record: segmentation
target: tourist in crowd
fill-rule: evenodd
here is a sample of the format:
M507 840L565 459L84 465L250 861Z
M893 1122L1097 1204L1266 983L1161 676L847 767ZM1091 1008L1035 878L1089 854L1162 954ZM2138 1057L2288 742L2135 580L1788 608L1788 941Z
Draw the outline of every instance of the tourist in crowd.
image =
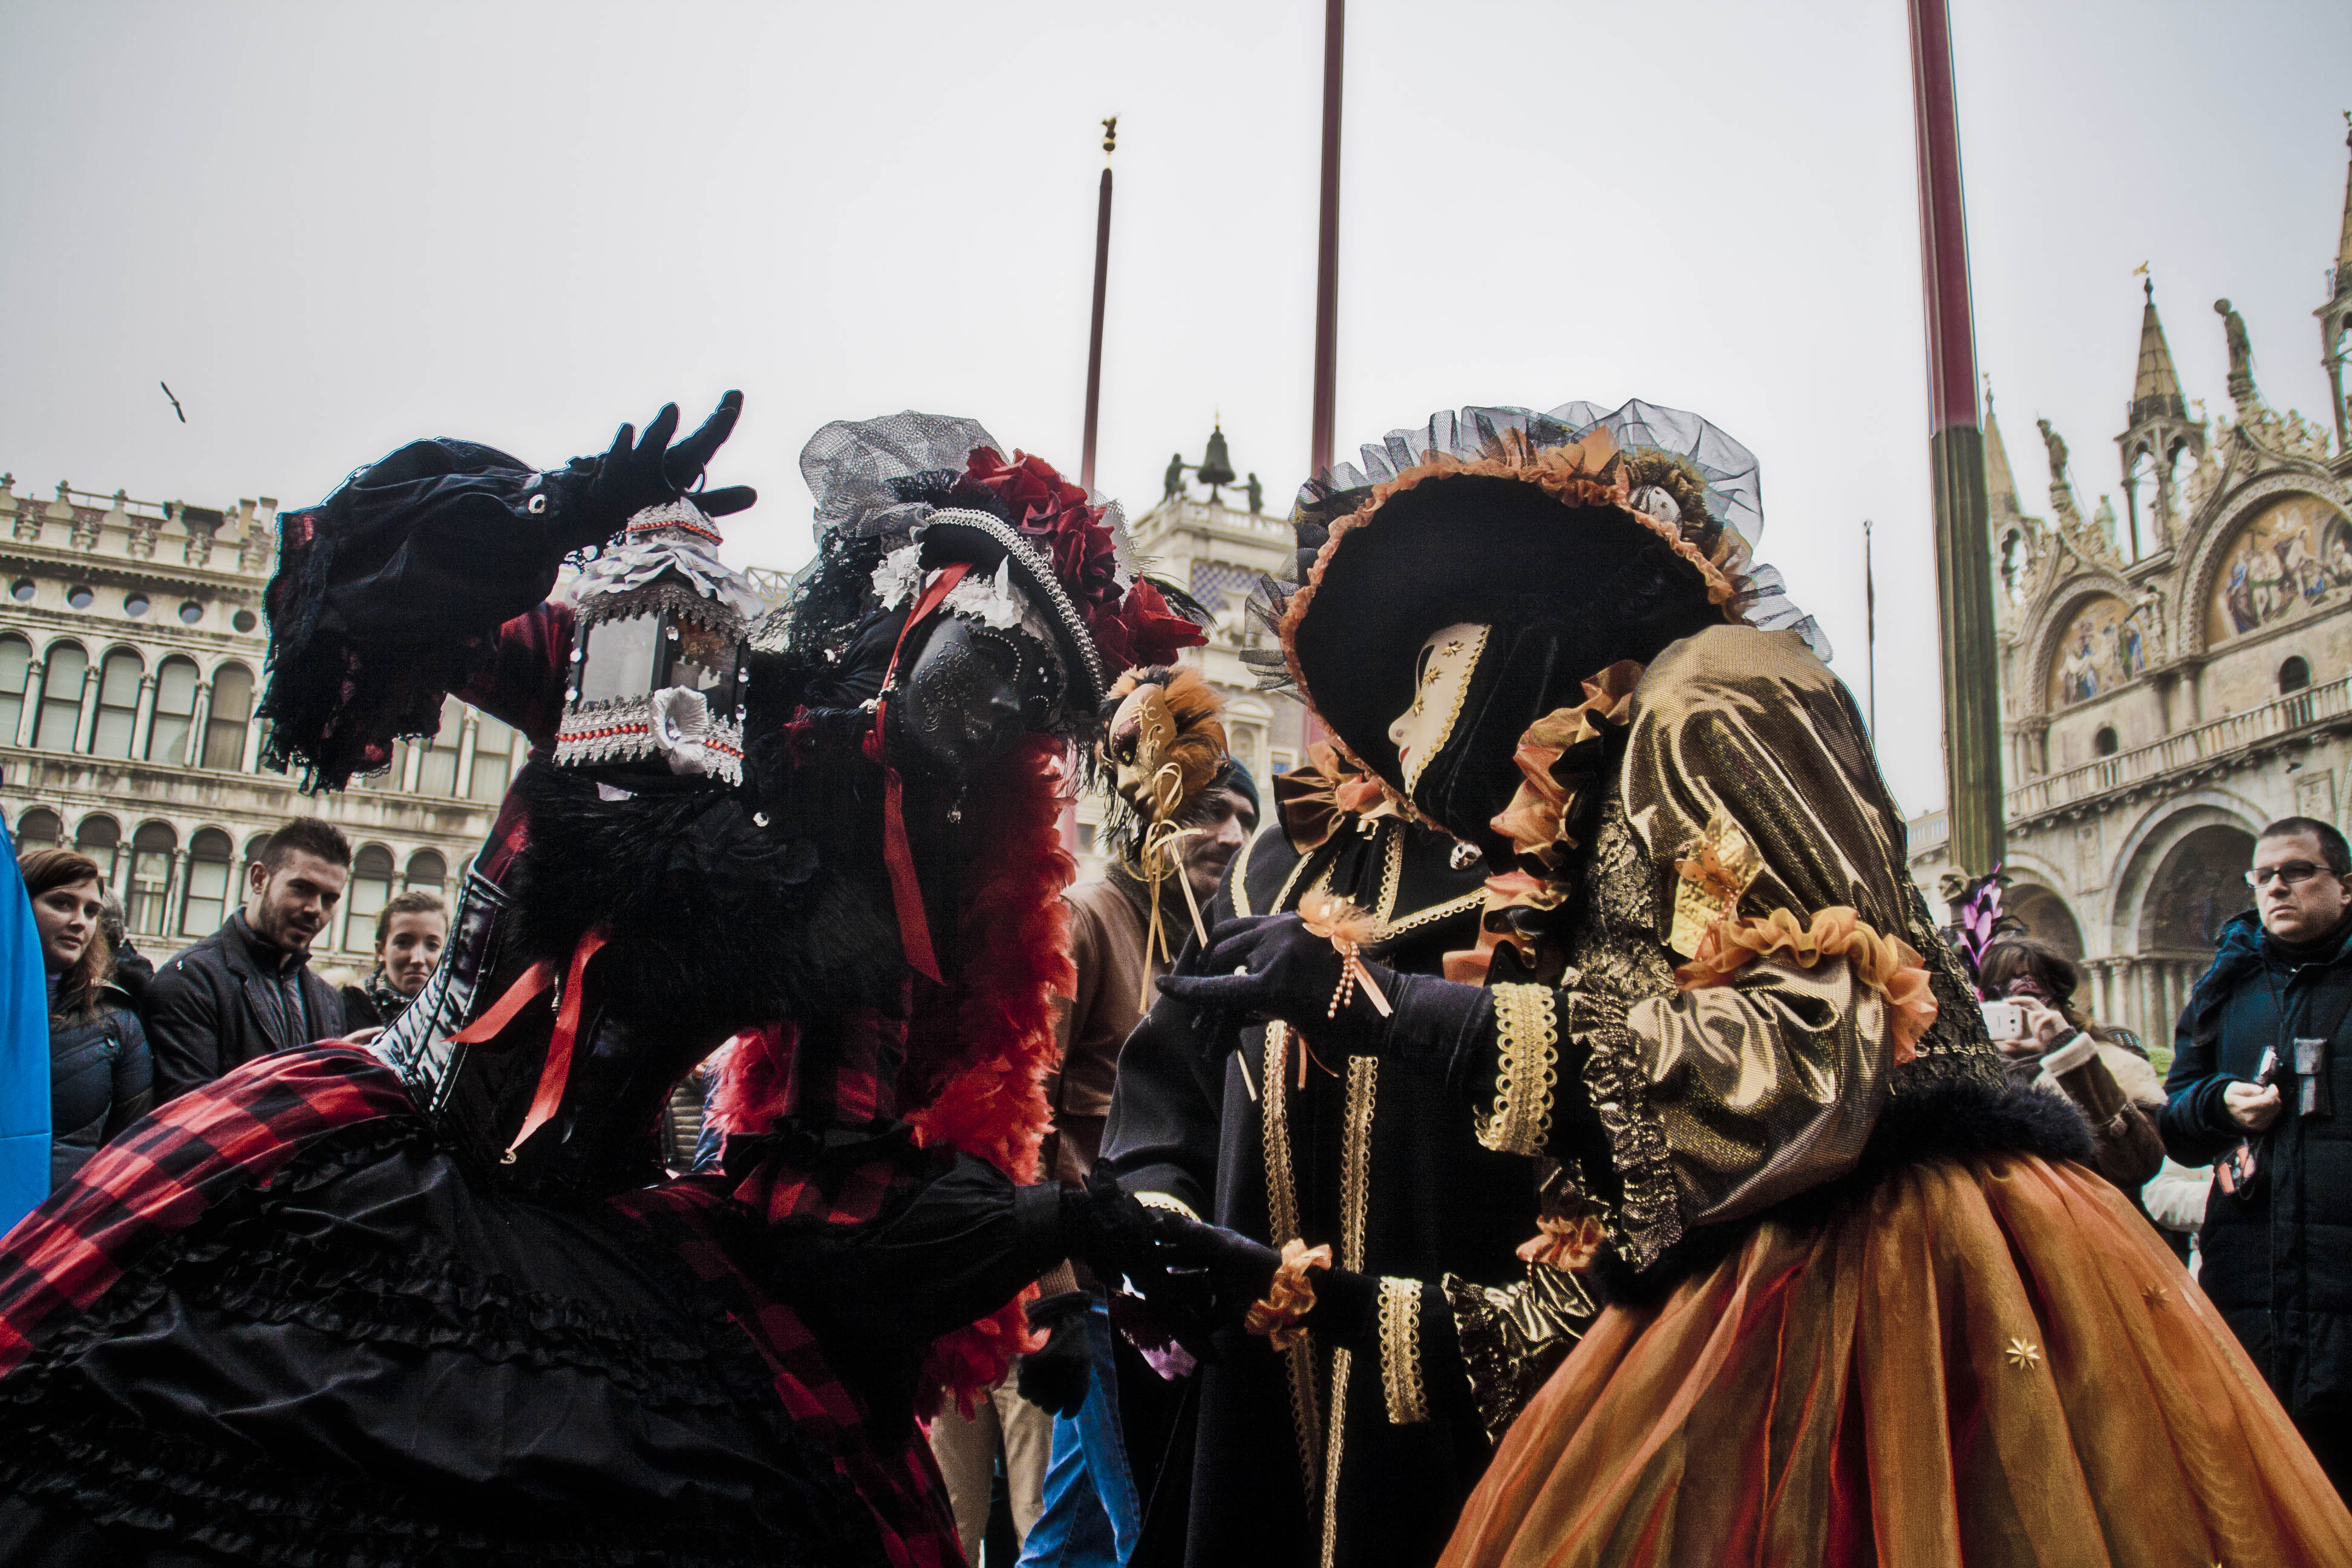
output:
M362 984L341 988L346 1031L390 1026L422 990L437 963L449 930L447 906L436 892L412 889L393 896L377 916L373 969Z
M2063 1093L2081 1110L2094 1135L2094 1168L2139 1203L2138 1191L2160 1168L2164 1149L2156 1125L2164 1103L2163 1087L2138 1040L2126 1030L2101 1026L2074 1002L2081 975L2071 961L2053 945L2030 935L2008 935L1995 940L1981 963L1979 983L1985 996L2016 1004L2019 1032L1992 1038L2011 1079Z
M343 1004L336 988L309 969L310 950L343 894L351 859L350 845L339 829L316 818L294 818L271 834L248 869L246 903L218 931L181 952L158 972L148 986L147 1018L154 1052L157 1098L162 1102L214 1079L248 1060L342 1033Z
M2225 925L2214 963L2196 987L2179 1022L2161 1126L2168 1153L2185 1164L2212 1163L2216 1170L2198 1243L2204 1260L2200 1280L2264 1375L2341 1495L2352 1482L2352 854L2337 828L2307 817L2274 821L2258 837L2250 875L2258 907Z
M51 1071L51 1188L68 1180L98 1148L147 1110L152 1100L152 1068L148 1041L129 997L111 979L110 950L103 927L99 867L89 858L66 848L44 847L26 851L18 859L38 933L47 988Z

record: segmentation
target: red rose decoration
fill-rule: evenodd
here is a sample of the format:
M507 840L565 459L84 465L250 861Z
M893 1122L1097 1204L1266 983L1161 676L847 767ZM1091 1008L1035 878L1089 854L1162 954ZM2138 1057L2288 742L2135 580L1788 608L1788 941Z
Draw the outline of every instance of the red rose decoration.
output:
M1066 479L1044 459L1017 451L1011 460L984 447L970 454L961 485L982 492L1008 510L1019 532L1044 555L1087 626L1106 669L1115 672L1135 665L1168 663L1181 648L1202 645L1207 639L1192 623L1172 613L1160 591L1148 582L1135 581L1122 596L1118 588L1116 542L1102 509L1089 504L1084 489Z

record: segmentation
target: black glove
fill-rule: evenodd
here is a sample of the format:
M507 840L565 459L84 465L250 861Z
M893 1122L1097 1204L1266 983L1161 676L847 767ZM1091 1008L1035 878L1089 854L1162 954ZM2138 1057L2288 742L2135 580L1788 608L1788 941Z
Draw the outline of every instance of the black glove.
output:
M1183 1278L1179 1270L1199 1270L1210 1282L1210 1298L1203 1310L1214 1328L1239 1328L1249 1307L1267 1295L1281 1258L1279 1252L1237 1232L1206 1225L1169 1211L1154 1211L1152 1218L1171 1278ZM1307 1320L1318 1334L1335 1342L1361 1346L1368 1325L1376 1322L1379 1286L1371 1276L1334 1268L1313 1270L1307 1278L1318 1298Z
M1148 1271L1159 1266L1152 1216L1105 1168L1097 1167L1088 1177L1086 1186L1065 1185L1062 1191L1061 1215L1066 1255L1085 1262L1096 1278L1113 1286L1123 1277Z
M589 482L575 546L604 543L636 512L687 493L700 479L710 458L730 436L741 409L741 393L729 390L699 429L673 445L671 441L680 420L676 404L666 405L638 439L632 425L622 425L610 448L601 458L575 459L573 469L588 466ZM756 500L756 490L740 486L694 493L695 504L713 518L742 510Z
M1066 1418L1077 1415L1091 1386L1093 1370L1085 1321L1094 1301L1090 1292L1072 1289L1039 1299L1025 1309L1029 1329L1048 1334L1045 1345L1020 1359L1017 1389L1022 1397L1043 1410Z
M1195 974L1171 974L1158 983L1164 993L1199 1006L1231 1014L1279 1018L1348 1054L1378 1055L1390 1024L1371 1004L1365 984L1360 982L1334 1017L1330 1006L1341 979L1342 959L1328 939L1312 934L1297 914L1221 921L1211 932L1211 948L1193 966ZM1393 1005L1399 988L1397 972L1366 960L1363 971Z

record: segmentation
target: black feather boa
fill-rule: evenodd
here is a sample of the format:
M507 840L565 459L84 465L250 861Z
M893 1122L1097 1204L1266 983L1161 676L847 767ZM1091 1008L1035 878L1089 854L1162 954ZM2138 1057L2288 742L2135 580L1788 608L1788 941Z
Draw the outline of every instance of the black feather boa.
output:
M1712 1267L1741 1246L1766 1218L1801 1226L1824 1223L1844 1205L1859 1200L1895 1169L1934 1158L2023 1152L2055 1161L2090 1162L2093 1151L2091 1132L2079 1111L2064 1096L2031 1086L1955 1077L1886 1104L1853 1169L1757 1215L1693 1229L1646 1268L1636 1272L1611 1249L1604 1249L1591 1276L1603 1301L1636 1308L1658 1304L1682 1281Z

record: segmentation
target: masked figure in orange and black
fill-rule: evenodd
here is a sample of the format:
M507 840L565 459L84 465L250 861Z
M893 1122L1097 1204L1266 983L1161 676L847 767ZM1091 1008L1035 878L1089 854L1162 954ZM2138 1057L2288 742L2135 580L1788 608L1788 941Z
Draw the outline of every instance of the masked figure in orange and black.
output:
M1364 1076L1412 1061L1444 1078L1462 1120L1498 1149L1558 1166L1532 1258L1596 1287L1611 1303L1514 1423L1465 1509L1445 1563L1831 1562L2022 1565L2087 1551L2105 1561L2322 1562L2352 1555L2352 1521L2207 1302L2122 1195L2085 1168L2088 1131L2065 1101L2005 1081L1969 989L1906 875L1904 823L1879 778L1852 699L1807 645L1771 578L1748 567L1743 536L1759 523L1753 467L1721 479L1737 446L1696 418L1651 407L1613 433L1576 405L1544 416L1482 409L1440 419L1360 493L1331 495L1331 536L1281 626L1299 689L1347 749L1425 815L1514 868L1490 882L1483 942L1439 980L1391 973L1289 917L1230 923L1192 975L1164 984L1197 1005L1276 1016ZM1281 1259L1227 1237L1228 1298L1263 1289L1246 1321L1273 1336L1360 1313L1378 1287L1291 1244ZM1630 438L1632 423L1691 462L1655 464Z

